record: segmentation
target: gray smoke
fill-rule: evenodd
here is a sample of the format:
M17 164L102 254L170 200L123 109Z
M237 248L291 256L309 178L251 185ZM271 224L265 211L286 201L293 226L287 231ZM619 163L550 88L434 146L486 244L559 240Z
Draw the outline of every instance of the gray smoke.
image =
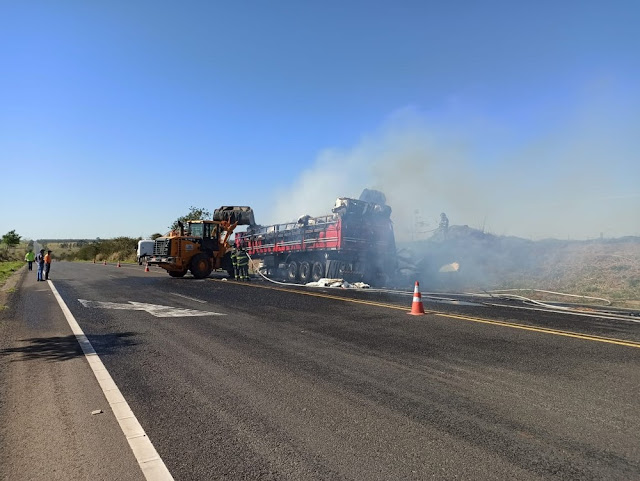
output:
M266 222L283 222L297 219L301 214L319 215L328 214L337 197L358 197L364 188L382 190L392 208L397 240L402 241L428 236L430 231L437 228L441 211L447 213L452 225L466 225L499 235L510 235L533 239L549 238L586 238L640 235L640 189L636 181L640 176L640 162L635 161L639 142L633 134L633 119L618 116L614 122L607 102L595 101L551 129L523 137L505 125L466 113L432 116L413 108L402 109L390 116L377 132L369 133L350 149L327 149L319 154L314 164L293 183L290 190L277 195L276 206Z

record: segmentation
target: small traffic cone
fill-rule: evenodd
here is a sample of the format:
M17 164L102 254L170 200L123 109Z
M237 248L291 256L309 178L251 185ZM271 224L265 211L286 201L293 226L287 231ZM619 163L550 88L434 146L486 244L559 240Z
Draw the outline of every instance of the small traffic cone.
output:
M424 315L425 313L423 303L422 304L421 294L419 290L419 283L420 282L416 281L414 290L412 306L411 311L407 314L416 315Z
M118 261L117 266L119 269L121 266L121 265L120 261Z
M146 272L150 272L150 271L148 263L145 263L145 267L144 271Z

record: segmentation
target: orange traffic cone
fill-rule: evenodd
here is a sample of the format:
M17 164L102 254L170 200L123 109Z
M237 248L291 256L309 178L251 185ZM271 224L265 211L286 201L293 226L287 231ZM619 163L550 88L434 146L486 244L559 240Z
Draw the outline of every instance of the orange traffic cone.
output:
M121 266L120 261L118 261L117 266L119 269Z
M419 290L419 283L420 282L416 281L414 290L412 306L411 311L407 314L416 315L424 315L425 313L423 303L422 304L421 294Z
M150 271L148 263L145 263L145 270L143 271L147 272L151 272Z

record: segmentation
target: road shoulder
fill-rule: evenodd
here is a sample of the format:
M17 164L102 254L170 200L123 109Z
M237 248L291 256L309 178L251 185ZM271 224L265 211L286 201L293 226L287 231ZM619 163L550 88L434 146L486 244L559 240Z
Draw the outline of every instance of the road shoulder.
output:
M3 387L0 397L0 479L23 480L71 480L104 479L139 480L144 478L123 434L48 284L36 281L35 273L22 268L3 285L0 301L7 306L0 312L0 383Z

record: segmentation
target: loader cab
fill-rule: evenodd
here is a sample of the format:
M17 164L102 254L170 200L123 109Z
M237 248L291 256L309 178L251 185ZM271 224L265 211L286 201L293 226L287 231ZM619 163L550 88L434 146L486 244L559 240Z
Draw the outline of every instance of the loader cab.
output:
M219 240L220 232L219 223L212 221L201 220L199 221L189 221L186 226L185 233L188 237L199 239L198 242L201 246L199 250L213 254L219 250Z
M189 221L187 225L186 234L190 236L196 237L200 237L204 239L217 239L219 234L218 229L218 223L211 221Z

